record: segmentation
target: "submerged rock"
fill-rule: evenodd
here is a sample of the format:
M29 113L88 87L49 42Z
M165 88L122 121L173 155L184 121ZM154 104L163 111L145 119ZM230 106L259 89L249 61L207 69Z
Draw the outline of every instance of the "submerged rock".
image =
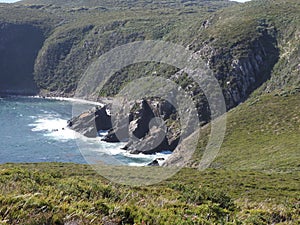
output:
M148 166L160 166L158 161L156 158L155 160L148 164Z
M148 166L160 166L161 165L160 162L163 163L161 162L165 161L165 158L156 158L156 159L152 161L152 162L147 165Z

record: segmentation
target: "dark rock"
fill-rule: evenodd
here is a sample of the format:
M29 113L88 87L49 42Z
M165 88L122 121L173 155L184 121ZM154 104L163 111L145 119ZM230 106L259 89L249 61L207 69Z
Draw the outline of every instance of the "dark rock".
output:
M133 143L133 141L131 140L121 149L126 150L128 150Z
M133 134L136 138L143 138L149 131L149 126L150 122L155 116L151 108L145 99L141 103L141 111L140 109L137 113L137 119L131 122L129 128L129 132Z
M148 166L160 166L158 161L156 158L155 160L148 164Z
M141 153L146 154L154 154L158 152L161 152L165 150L169 150L169 146L167 138L164 130L160 128L155 128L155 127L151 129L150 133L143 138L136 141L133 141L125 146L128 151L132 154L137 154Z
M116 123L113 127L111 117L107 112L107 106L100 108L96 108L82 114L68 121L68 126L72 129L82 134L87 137L98 137L98 130L109 130L107 135L102 138L102 141L113 143L124 141L128 142L123 149L128 151L132 154L137 154L141 153L146 154L153 154L168 150L173 151L176 147L180 138L180 128L176 123L177 116L176 115L176 110L168 101L155 99L147 100L144 99L133 105L132 111L127 115L122 111L118 114L114 116ZM164 123L172 117L172 122L167 127ZM157 119L158 116L162 119Z
M126 124L121 125L123 126L118 126L113 129L109 130L108 134L103 138L102 137L102 141L111 142L109 143L114 143L128 140L129 136L128 131L128 123Z
M102 130L108 130L112 128L111 116L107 114L107 107L105 106L101 108L98 108L95 113L95 118L97 131Z
M18 24L6 23L1 20L0 25L0 69L1 73L0 78L0 93L4 95L35 95L39 92L33 72L37 56L44 43L45 39L43 31L32 24Z
M176 148L180 140L181 136L181 130L179 129L173 128L175 127L170 127L169 129L168 127L167 138L169 147L168 149L172 151Z
M102 140L106 141L107 142L118 142L124 140L128 140L132 135L137 138L140 139L146 136L149 132L149 124L150 122L155 116L151 108L147 102L146 100L142 100L139 107L140 109L129 114L129 119L125 117L123 114L121 118L114 127Z
M159 105L159 111L160 115L162 115L164 120L169 119L171 116L172 115L176 114L176 110L174 106L170 103L167 101L162 101Z
M113 129L110 129L108 133L102 140L108 142L113 143L123 141L127 141L129 138L129 123L133 120L133 116L131 112L130 114L129 117L129 121L128 118L126 116L122 115L123 116L119 115L116 117L121 119L117 119L116 125L115 125Z
M164 158L157 158L156 160L160 161L164 161L166 159Z
M75 131L87 137L88 137L92 138L97 136L97 131L96 127L95 116L94 112L86 112L84 113L83 113L77 117L74 118L69 122L68 126Z
M68 126L75 131L82 134L83 135L90 138L93 138L98 136L98 131L101 130L108 130L112 128L111 118L107 113L106 109L107 110L106 106L99 108L97 107L88 112L85 112L76 117L75 117L68 121Z
M123 116L119 123L112 129L109 132L102 140L108 142L117 142L126 140L127 142L123 149L128 151L132 154L137 154L141 153L146 154L153 154L167 150L174 150L179 142L180 136L180 129L170 128L165 127L161 123L163 123L171 117L178 118L176 115L176 110L172 104L165 100L160 100L154 99L148 100L144 100L136 104L133 111L129 115L129 119ZM162 121L156 120L156 116L160 117Z

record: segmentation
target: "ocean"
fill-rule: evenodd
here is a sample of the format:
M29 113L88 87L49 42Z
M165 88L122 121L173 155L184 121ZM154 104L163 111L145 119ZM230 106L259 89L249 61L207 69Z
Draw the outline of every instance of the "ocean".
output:
M74 102L65 100L59 100L30 97L5 97L0 99L0 163L25 163L48 162L54 162L77 163L81 164L94 163L101 161L107 164L138 166L144 166L151 162L156 158L167 157L170 153L164 153L153 155L133 155L121 149L126 143L110 143L102 142L100 137L92 139L86 138L67 128L67 122L72 116L72 110Z

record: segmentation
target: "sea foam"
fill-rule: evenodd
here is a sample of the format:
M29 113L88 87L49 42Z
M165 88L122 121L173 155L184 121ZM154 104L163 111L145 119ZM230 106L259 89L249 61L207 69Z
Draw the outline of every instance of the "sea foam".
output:
M151 155L139 154L131 154L127 151L122 149L126 144L125 142L117 143L109 143L101 141L101 137L107 134L107 131L98 131L100 137L96 138L88 138L74 131L67 127L67 120L61 118L61 115L45 110L41 110L41 114L34 116L29 117L35 121L28 125L31 127L31 131L36 132L42 132L44 136L58 141L65 142L71 140L76 140L77 145L83 156L89 156L94 155L93 160L99 160L101 161L108 157L108 160L116 161L120 161L121 164L126 164L132 166L145 166L159 158L158 162L161 164L170 156L172 152L168 151ZM56 98L56 100L60 100L64 101L69 100L76 102L79 100L75 99ZM92 103L84 100L83 99L83 103Z
M67 120L61 119L59 118L47 117L43 118L40 118L36 119L34 123L28 125L33 128L31 130L34 132L43 132L45 137L46 136L57 140L65 141L70 140L75 140L76 136L75 132L67 127Z

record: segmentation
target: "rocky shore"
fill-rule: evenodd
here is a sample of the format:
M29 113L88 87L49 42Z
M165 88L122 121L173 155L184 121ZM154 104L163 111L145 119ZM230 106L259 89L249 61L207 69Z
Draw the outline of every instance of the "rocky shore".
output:
M75 131L89 138L94 138L99 136L99 132L104 130L109 132L102 138L102 141L113 143L118 142L124 142L124 146L123 149L126 150L132 154L154 154L166 151L172 151L176 148L180 138L180 127L179 118L175 108L167 101L158 99L145 99L132 103L133 107L127 115L116 114L118 115L110 115L111 105L107 104L103 106L97 106L86 112L84 112L68 121L68 126ZM158 165L158 162L154 162L150 165ZM114 123L112 118L114 116ZM156 161L162 160L161 158Z

